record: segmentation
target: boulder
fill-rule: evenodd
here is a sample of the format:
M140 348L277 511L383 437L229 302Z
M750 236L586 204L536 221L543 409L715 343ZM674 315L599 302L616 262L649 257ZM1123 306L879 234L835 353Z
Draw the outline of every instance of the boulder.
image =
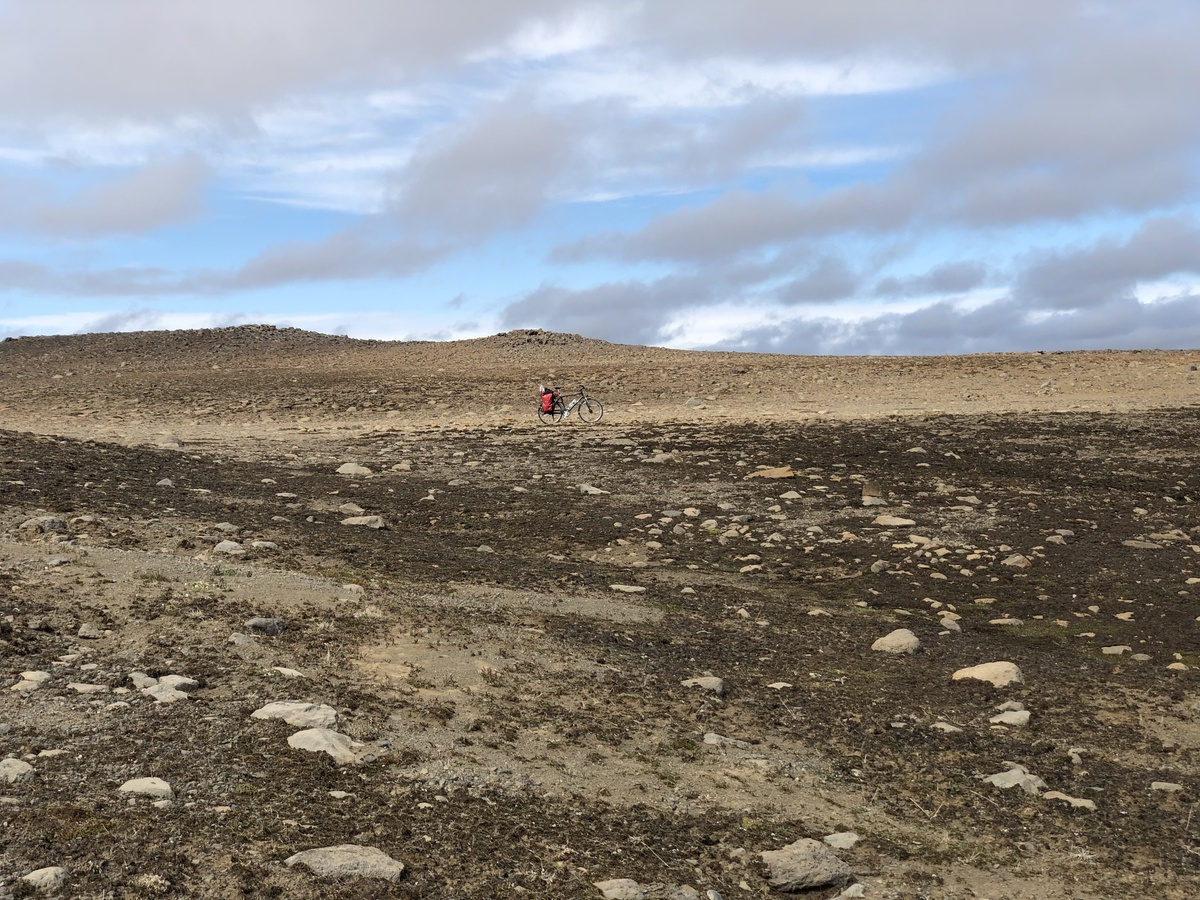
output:
M772 887L783 892L795 892L830 886L846 885L853 877L851 868L839 858L822 842L807 838L803 838L779 850L761 852L761 857L769 872L769 882Z
M322 704L318 705L301 701L287 700L269 703L252 713L251 717L257 719L281 719L285 722L298 728L329 728L337 725L339 715L332 707Z
M1010 662L994 662L961 669L953 673L952 679L956 681L967 679L985 681L996 687L1003 687L1016 683L1023 683L1024 679L1020 669L1014 664Z
M334 878L352 877L381 879L389 881L398 881L404 871L404 865L377 848L350 844L311 849L291 856L285 862L289 867L302 866L319 876Z
M902 628L893 631L887 635L876 640L872 645L871 650L895 654L912 654L921 647L920 641L911 630Z

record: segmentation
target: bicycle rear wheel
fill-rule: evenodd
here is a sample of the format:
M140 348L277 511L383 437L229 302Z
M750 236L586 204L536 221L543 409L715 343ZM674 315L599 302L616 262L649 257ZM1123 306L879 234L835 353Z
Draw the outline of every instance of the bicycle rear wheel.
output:
M556 403L550 412L545 411L539 406L537 415L542 424L554 424L560 422L565 413L562 404Z
M579 416L581 420L587 423L592 424L599 422L603 415L604 409L601 402L593 398L586 398L580 404L578 410Z

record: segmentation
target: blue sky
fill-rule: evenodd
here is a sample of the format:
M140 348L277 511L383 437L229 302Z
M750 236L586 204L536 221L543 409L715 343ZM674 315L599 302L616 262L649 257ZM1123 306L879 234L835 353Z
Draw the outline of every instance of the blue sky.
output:
M842 354L950 353L1004 350L1200 346L1200 52L1200 4L1187 0L1129 3L1083 0L967 4L954 0L609 2L454 0L438 4L374 0L212 0L196 5L144 0L0 2L0 335L191 327L267 322L364 337L442 340L533 326L618 341L686 347Z

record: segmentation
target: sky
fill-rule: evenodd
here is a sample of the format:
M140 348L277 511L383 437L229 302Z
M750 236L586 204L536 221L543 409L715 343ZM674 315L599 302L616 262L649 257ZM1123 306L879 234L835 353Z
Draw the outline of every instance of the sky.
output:
M534 327L614 341L685 348L858 355L1200 346L1200 4L1193 0L1013 0L995 4L948 0L606 0L443 0L437 4L404 0L0 0L0 336L271 324L367 338L448 340Z

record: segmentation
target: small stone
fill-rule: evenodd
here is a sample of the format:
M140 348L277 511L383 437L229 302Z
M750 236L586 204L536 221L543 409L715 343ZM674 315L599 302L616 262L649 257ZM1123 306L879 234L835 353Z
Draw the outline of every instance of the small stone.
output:
M624 593L642 593L646 591L646 587L642 586L619 584L610 584L609 586L611 590Z
M722 679L712 676L702 676L685 680L681 682L681 686L686 687L699 687L705 690L710 691L721 696L724 692L724 683Z
M606 900L644 900L647 896L639 883L631 879L621 878L592 883L594 887L601 891L602 897Z
M1132 651L1132 647L1125 645L1114 645L1100 648L1102 653L1108 655L1115 655L1119 656Z
M292 668L275 666L270 669L270 671L288 678L304 678L303 673Z
M851 831L849 832L841 832L828 835L822 839L823 843L837 850L851 850L860 842L861 838L857 833Z
M170 800L174 799L174 793L168 782L156 777L143 777L126 781L118 790L123 793L139 794L156 798Z
M871 646L871 650L895 654L911 654L920 648L921 644L916 635L909 629L897 629L887 635L876 640Z
M1016 727L1021 727L1028 724L1030 717L1030 712L1023 710L1013 710L1000 713L988 719L991 724L1006 725Z
M994 662L961 669L952 674L952 680L956 681L966 679L986 681L997 687L1004 687L1014 683L1024 683L1023 676L1019 668L1011 662Z
M353 463L344 463L336 470L337 474L345 475L366 477L372 475L372 470L364 466Z
M284 861L290 867L301 865L319 876L335 878L357 877L398 881L404 870L404 865L377 848L348 844L307 850L290 857Z
M65 884L67 880L67 874L64 868L57 866L51 866L35 870L21 877L21 881L30 888L48 894L58 892Z
M365 515L363 516L353 516L343 519L340 524L348 526L359 526L377 530L385 528L386 524L383 518L377 515Z
M338 724L338 713L331 707L324 704L319 705L300 701L288 700L269 703L251 714L251 718L264 720L279 719L298 728L332 728Z
M156 481L156 486L161 487L175 487L174 482L169 478L164 478L157 482Z
M26 781L32 777L34 773L33 767L22 760L7 758L0 761L0 782L10 784Z
M345 765L357 763L358 759L355 748L363 746L348 736L326 728L311 728L296 733L289 737L288 743L292 748L313 752L323 752L333 758L335 762Z
M1013 554L1002 560L1002 565L1016 568L1027 568L1032 565L1032 561L1027 557L1021 554Z
M980 776L983 781L1005 790L1015 787L1020 787L1025 793L1036 796L1047 787L1044 781L1039 777L1028 772L1025 767L1018 764L1006 763L1011 767L1008 771L988 776Z
M783 892L797 892L825 886L844 884L852 879L852 870L827 847L819 841L803 838L779 850L761 852L760 856L767 867L769 874L769 882L772 887Z
M880 515L873 520L873 524L885 527L905 527L912 526L916 524L915 520L907 518L889 515Z
M1093 800L1075 798L1071 797L1060 791L1049 791L1043 795L1042 799L1059 801L1067 803L1074 808L1082 808L1095 811L1096 806Z
M745 479L757 478L770 479L786 479L796 477L796 473L788 466L777 467L760 469L745 476Z
M1182 791L1183 786L1177 783L1163 782L1156 781L1151 783L1151 790L1172 793Z
M152 698L158 703L169 704L188 699L188 695L170 684L159 683L142 690L143 694Z
M963 729L944 721L939 721L934 723L933 723L931 727L945 733L961 733Z
M92 694L108 692L109 688L105 685L101 685L86 683L79 683L71 682L66 686L71 689L80 694Z
M251 547L257 550L274 551L278 551L280 548L278 544L270 541L260 540L256 540L251 543Z
M344 515L353 516L361 515L366 511L356 503L348 502L338 506L338 511Z
M245 551L243 547L239 542L228 540L222 540L215 545L213 549L213 553L236 556L243 555Z
M84 623L79 628L77 632L77 637L89 640L96 640L104 637L104 631L94 624L88 623Z

